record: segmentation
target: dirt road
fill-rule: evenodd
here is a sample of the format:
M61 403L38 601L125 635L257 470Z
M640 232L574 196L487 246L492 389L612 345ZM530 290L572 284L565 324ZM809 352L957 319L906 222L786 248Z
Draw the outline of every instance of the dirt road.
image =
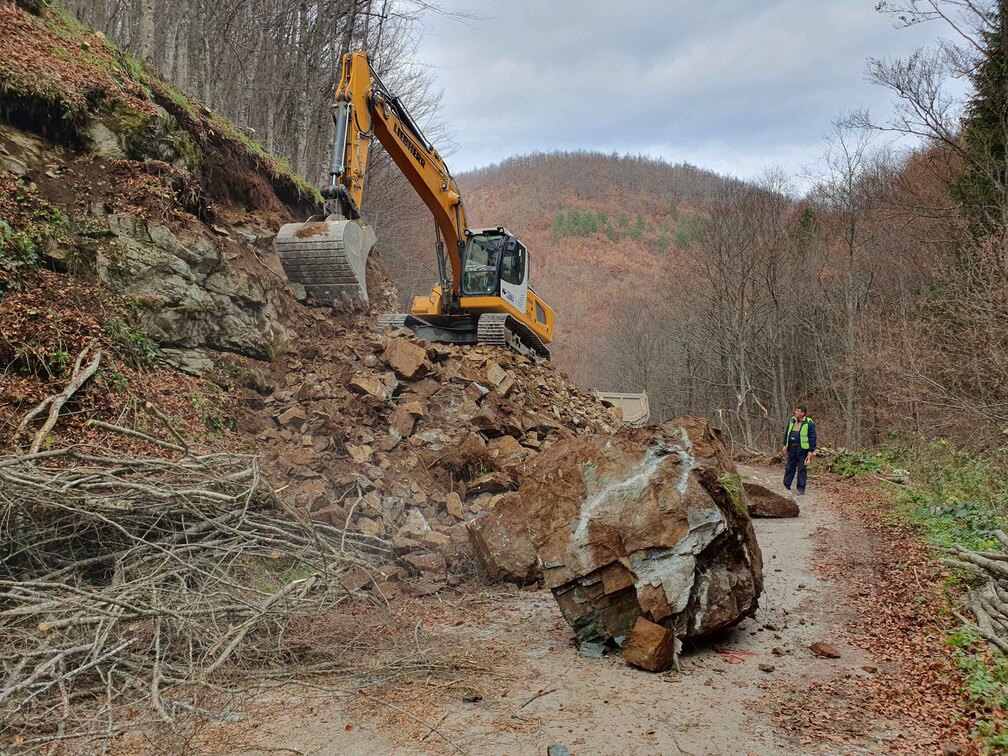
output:
M258 745L306 753L417 753L544 754L551 745L565 746L574 754L727 754L888 753L913 722L892 721L860 711L855 701L841 703L830 716L846 720L831 740L796 736L779 727L771 713L776 702L789 701L800 710L805 703L799 692L818 685L856 691L886 667L842 639L851 637L857 597L865 586L824 581L814 573L816 554L840 546L854 565L865 563L857 553L871 536L861 524L840 518L825 491L812 486L802 499L799 519L755 521L764 560L765 590L757 616L703 647L685 650L680 673L653 674L630 668L617 655L598 659L581 658L549 592L499 589L457 599L444 596L432 611L417 610L416 645L466 652L478 662L473 669L449 679L380 687L365 691L329 689L266 696L252 723ZM743 474L779 489L778 470L745 468ZM808 648L815 642L827 642L839 652L839 659L819 658ZM850 573L851 584L867 578Z

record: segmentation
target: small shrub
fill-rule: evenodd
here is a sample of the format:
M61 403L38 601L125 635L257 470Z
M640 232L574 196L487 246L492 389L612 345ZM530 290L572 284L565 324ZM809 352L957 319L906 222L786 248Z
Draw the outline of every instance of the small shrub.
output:
M190 403L196 411L205 428L216 438L222 437L224 430L234 428L234 421L224 413L215 409L215 402L209 397L198 391L191 391L188 396Z
M44 367L46 371L51 378L63 378L68 375L72 357L68 352L62 349L58 349L46 355Z
M997 546L994 529L1005 528L1008 521L1008 474L996 453L979 455L957 449L946 440L940 439L927 447L913 453L908 465L910 469L910 485L898 495L897 502L907 520L924 528L931 544L944 547L956 545L975 550L984 550Z
M0 181L0 289L14 288L15 274L19 269L35 267L39 264L43 251L48 243L64 243L68 241L69 220L63 212L46 201L33 189L19 179Z
M875 453L842 451L834 457L830 464L829 469L834 473L848 479L868 475L877 474L882 471L886 463L881 452Z
M1008 658L1001 654L990 654L975 627L960 627L948 637L948 643L953 649L953 657L958 668L964 677L964 689L971 702L977 709L980 715L974 727L975 734L987 745L986 753L1005 753L1008 748L1008 729L1005 725L1005 716L1008 711Z
M132 326L122 318L117 317L106 322L105 327L106 332L112 339L119 352L121 357L134 367L141 369L148 368L157 360L159 352L157 343L136 327Z
M38 247L36 239L24 231L14 229L6 220L0 219L0 259L4 259L16 264L22 264L30 266L36 265L38 261Z

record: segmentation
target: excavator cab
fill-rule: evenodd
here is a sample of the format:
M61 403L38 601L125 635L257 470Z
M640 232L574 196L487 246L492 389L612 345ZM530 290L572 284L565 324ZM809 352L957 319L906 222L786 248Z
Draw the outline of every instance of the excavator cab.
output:
M470 231L463 253L461 297L498 297L509 303L520 312L526 311L529 287L529 260L527 248L518 238L501 227ZM479 303L473 302L473 306L479 307Z

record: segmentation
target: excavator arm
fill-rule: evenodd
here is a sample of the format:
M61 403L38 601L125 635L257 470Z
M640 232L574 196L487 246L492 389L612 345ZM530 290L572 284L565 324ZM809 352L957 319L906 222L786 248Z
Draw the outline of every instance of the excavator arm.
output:
M458 301L462 276L461 258L466 239L466 216L459 190L444 161L416 124L398 98L387 89L373 70L364 51L344 55L340 83L334 99L333 114L336 130L330 173L330 184L322 191L327 203L338 203L338 211L346 217L357 217L363 196L365 175L371 139L377 139L433 215L439 235L438 248L439 273L443 290L448 290L446 262L451 266L450 292L452 301Z

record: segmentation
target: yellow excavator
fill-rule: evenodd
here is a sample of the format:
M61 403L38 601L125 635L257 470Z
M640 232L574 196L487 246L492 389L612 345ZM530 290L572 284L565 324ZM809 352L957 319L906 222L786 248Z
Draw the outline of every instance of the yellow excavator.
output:
M361 206L370 142L376 137L434 216L438 280L429 296L415 296L410 312L380 315L379 325L408 327L427 340L460 344L497 344L548 360L554 325L553 310L535 294L529 283L530 259L526 245L502 226L469 229L460 191L441 156L423 134L398 97L391 93L372 69L365 52L354 52L343 55L340 84L334 98L335 137L328 185L323 187L324 216L282 226L274 243L287 278L302 285L310 297L324 304L344 303L353 308L368 307L366 276L367 259L376 238L371 228L361 221Z

